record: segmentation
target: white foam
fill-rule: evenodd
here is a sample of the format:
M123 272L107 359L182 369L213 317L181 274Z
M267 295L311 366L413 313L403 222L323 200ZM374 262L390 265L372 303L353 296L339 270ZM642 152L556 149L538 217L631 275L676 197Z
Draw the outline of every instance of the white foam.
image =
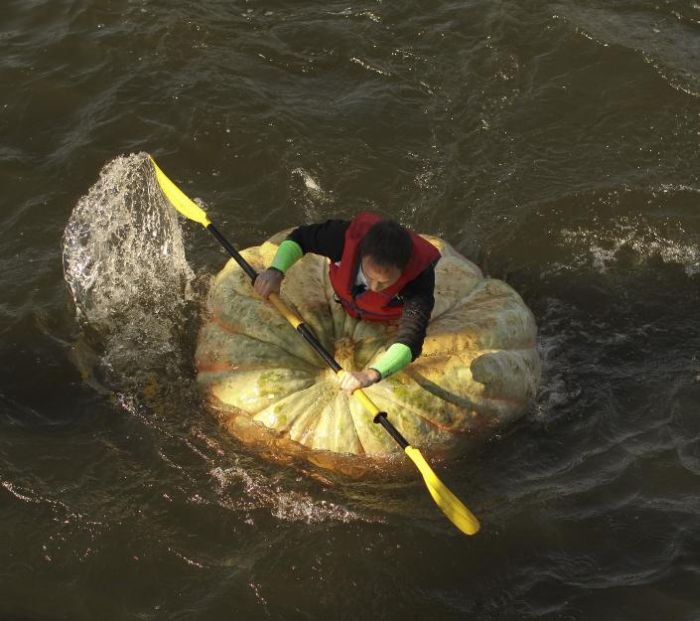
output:
M181 335L184 303L191 298L192 272L187 262L177 213L163 197L146 153L115 158L104 166L97 181L78 202L70 216L63 238L63 258L65 279L72 293L80 323L99 339L102 352L100 363L112 386L120 389L140 378L141 383L150 381L147 376L150 371L168 366L182 366Z
M665 263L681 265L688 276L693 276L700 273L700 248L695 240L689 239L680 225L670 225L663 232L657 225L642 221L634 221L628 218L624 218L611 225L596 229L580 227L573 229L562 229L560 233L562 244L577 251L575 266L580 267L588 263L600 273L605 273L615 264L617 255L623 249L631 251L639 262L658 257Z
M371 522L379 522L378 518L370 518L333 502L315 499L306 493L284 488L281 484L270 481L258 474L251 474L248 470L238 467L215 467L210 472L218 487L217 492L221 498L220 505L234 511L262 509L269 509L272 515L283 521L311 524L326 522L341 522L346 523L358 521ZM231 495L231 488L242 484L245 497Z

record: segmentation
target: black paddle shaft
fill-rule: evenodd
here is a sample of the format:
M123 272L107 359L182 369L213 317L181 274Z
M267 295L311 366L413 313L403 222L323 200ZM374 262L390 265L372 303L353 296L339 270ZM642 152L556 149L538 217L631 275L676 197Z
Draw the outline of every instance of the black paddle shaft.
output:
M296 330L328 365L336 373L342 369L340 365L326 349L325 349L316 336L306 324L302 322L297 326ZM210 223L206 228L219 242L250 278L253 284L258 275L256 271L235 248L218 230L215 225ZM393 437L403 450L410 444L389 421L385 412L379 412L375 417L373 422L381 425Z
M245 272L250 278L253 283L259 274L255 270L226 239L218 230L215 225L210 223L207 227L207 229L220 243Z
M393 425L388 421L387 412L380 412L374 417L373 422L381 425L392 437L399 445L404 450L410 444Z

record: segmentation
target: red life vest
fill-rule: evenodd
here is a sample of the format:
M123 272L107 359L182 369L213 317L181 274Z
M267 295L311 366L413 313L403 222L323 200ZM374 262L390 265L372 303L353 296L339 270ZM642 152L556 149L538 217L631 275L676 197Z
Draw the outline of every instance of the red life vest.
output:
M382 219L377 215L364 211L354 218L346 231L342 256L339 263L331 263L329 267L330 281L341 303L348 314L361 320L384 322L400 318L403 311L403 302L396 298L397 294L410 282L420 275L423 271L440 258L440 252L428 242L413 232L409 231L412 243L411 257L398 280L388 288L378 292L374 292L368 289L353 297L352 292L360 262L359 243L372 225Z

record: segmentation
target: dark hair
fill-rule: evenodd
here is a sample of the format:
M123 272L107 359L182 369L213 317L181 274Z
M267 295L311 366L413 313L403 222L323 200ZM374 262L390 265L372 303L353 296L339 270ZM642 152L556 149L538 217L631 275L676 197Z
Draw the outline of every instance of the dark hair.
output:
M381 220L370 227L360 242L360 257L369 256L380 265L396 267L403 270L410 260L412 249L412 240L407 230L397 222L392 220Z

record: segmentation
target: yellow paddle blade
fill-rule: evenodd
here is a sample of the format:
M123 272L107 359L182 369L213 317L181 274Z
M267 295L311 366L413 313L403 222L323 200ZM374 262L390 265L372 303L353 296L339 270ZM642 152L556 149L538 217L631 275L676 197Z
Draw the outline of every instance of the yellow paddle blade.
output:
M211 223L203 209L196 204L179 189L163 172L158 166L153 158L149 154L149 158L155 170L157 180L162 191L168 200L176 210L189 219L199 223L206 228Z
M437 505L454 525L466 535L475 535L480 529L479 521L469 510L438 478L418 449L409 445L405 448L405 452L418 468L424 479L426 486Z

